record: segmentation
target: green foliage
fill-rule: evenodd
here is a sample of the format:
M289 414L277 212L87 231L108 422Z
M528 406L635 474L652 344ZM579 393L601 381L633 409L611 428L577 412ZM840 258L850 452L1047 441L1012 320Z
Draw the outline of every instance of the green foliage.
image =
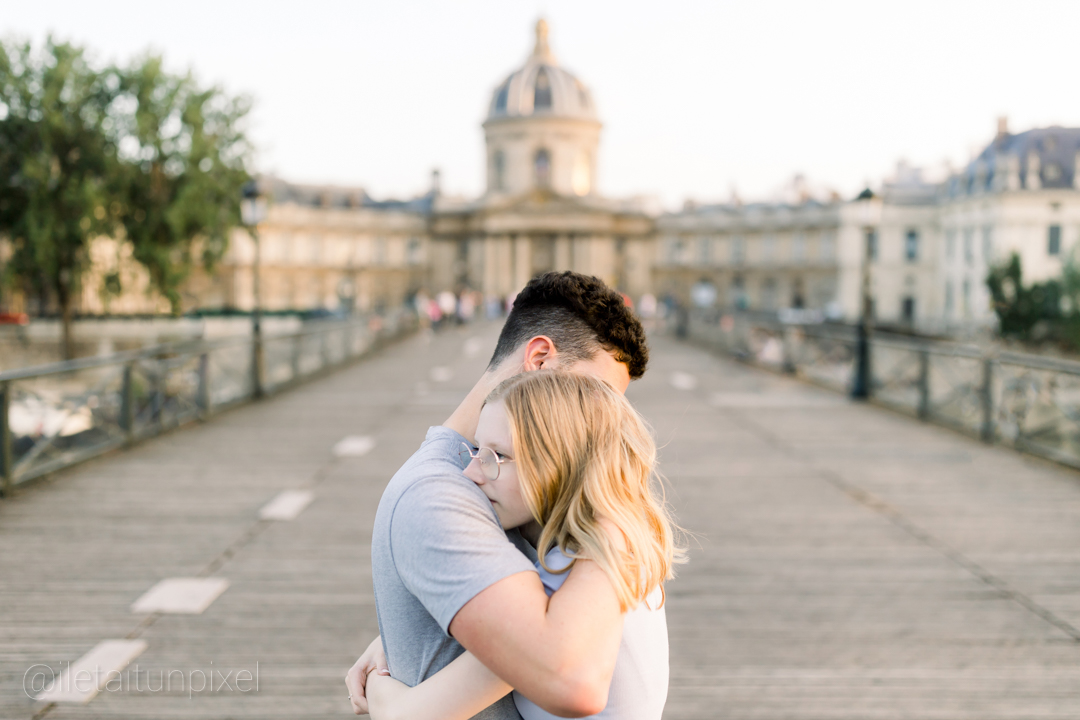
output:
M29 44L0 46L0 232L9 238L13 254L5 269L8 282L17 277L25 288L40 297L53 294L65 319L65 351L70 356L70 317L72 302L87 261L88 244L93 237L116 229L108 210L111 180L114 175L115 146L107 130L110 104L116 79L111 72L92 69L82 50L65 43L56 43L50 38L41 52L35 54Z
M1022 280L1022 269L1020 257L1014 252L1005 264L991 268L986 281L990 292L994 310L999 319L1001 335L1028 341L1042 338L1049 334L1052 327L1057 325L1062 316L1061 305L1062 292L1061 284L1055 279L1025 287Z
M64 319L66 354L70 355L70 316L79 281L87 267L89 244L95 236L110 235L132 244L134 258L146 267L156 288L170 301L174 314L180 311L179 287L197 259L209 269L225 252L230 229L239 223L240 188L250 179L246 168L251 149L242 128L251 104L247 98L227 96L219 87L201 88L190 75L178 76L164 72L161 57L146 56L127 68L94 68L83 49L49 39L37 53L28 43L0 43L0 235L8 238L13 252L1 279L47 301L55 300Z
M994 309L999 319L1001 336L1015 338L1025 342L1053 341L1073 351L1080 350L1080 269L1071 258L1065 265L1061 277L1024 287L1021 260L1014 252L1007 262L991 269L987 278L987 285L990 291Z
M229 231L240 223L239 204L241 186L251 178L244 167L251 148L241 129L251 103L245 98L228 97L218 88L201 89L190 76L174 76L163 71L161 57L147 56L124 71L115 105L125 110L117 115L120 165L120 194L124 211L120 217L137 260L148 269L155 286L169 299L174 314L180 314L179 287L197 260L209 270L226 250Z

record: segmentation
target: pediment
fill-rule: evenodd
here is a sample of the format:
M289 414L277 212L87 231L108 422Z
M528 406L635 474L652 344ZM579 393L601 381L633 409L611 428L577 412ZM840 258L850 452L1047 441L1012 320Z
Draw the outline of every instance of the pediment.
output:
M601 198L564 196L545 190L535 190L518 196L486 197L466 208L460 208L444 213L435 213L432 219L432 230L437 235L504 235L541 233L546 234L616 234L634 236L648 235L654 231L654 220L642 213L629 211Z
M501 198L486 205L481 211L490 214L501 212L519 212L551 214L582 213L587 214L611 214L611 209L604 207L594 199L560 195L549 190L537 189L526 193L508 198Z

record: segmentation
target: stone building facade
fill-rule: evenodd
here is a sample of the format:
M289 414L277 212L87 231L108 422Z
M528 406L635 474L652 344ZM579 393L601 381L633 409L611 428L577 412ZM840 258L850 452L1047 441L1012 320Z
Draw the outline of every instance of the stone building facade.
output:
M600 197L594 184L601 125L588 87L558 64L549 46L547 22L538 21L534 49L523 66L509 75L493 92L484 126L487 181L484 195L472 201L457 201L436 197L430 216L430 285L434 290L473 288L490 297L513 297L533 275L551 270L573 270L597 276L634 298L650 291L655 242L654 219L635 203Z
M694 284L712 283L719 306L770 311L791 308L816 309L825 317L854 321L860 318L865 281L874 319L878 323L934 333L956 333L993 325L995 319L985 281L991 267L1017 252L1023 264L1025 283L1059 276L1080 245L1080 129L1056 127L1034 129L1013 135L1002 120L997 135L969 165L941 181L925 181L919 170L902 164L877 190L847 201L804 198L796 202L768 204L731 203L688 208L658 219L659 243L654 272L656 291L689 303Z
M838 283L837 241L841 223L841 203L807 200L800 203L737 203L685 208L682 212L663 215L658 222L659 246L655 266L655 287L660 295L674 298L684 304L690 303L691 287L705 281L715 287L718 305L729 308L774 311L786 308L811 309L834 312Z
M602 125L589 87L560 65L550 47L546 22L536 24L533 48L524 62L493 89L484 122L486 186L479 198L450 198L441 193L436 172L428 193L406 201L374 201L362 189L292 184L276 178L261 178L259 187L269 201L269 215L258 227L259 251L246 229L235 230L227 253L212 275L196 270L182 290L183 309L248 310L254 308L257 265L262 308L272 311L365 311L398 306L418 292L477 290L489 299L511 299L533 275L550 270L573 270L598 276L636 301L650 293L688 306L696 286L712 288L702 297L718 306L775 312L790 308L816 311L817 316L852 321L859 318L866 286L877 322L933 332L950 332L994 323L985 283L989 266L1019 252L1027 281L1057 276L1080 242L1080 129L1052 127L1011 134L1003 121L995 138L968 166L942 180L928 181L916 170L903 165L875 191L848 201L795 184L786 201L693 205L661 215L640 201L603 197L596 186ZM104 237L92 250L92 267L84 279L79 311L86 314L166 312L169 306L150 289L149 279L116 241ZM113 275L121 280L119 295L104 291Z

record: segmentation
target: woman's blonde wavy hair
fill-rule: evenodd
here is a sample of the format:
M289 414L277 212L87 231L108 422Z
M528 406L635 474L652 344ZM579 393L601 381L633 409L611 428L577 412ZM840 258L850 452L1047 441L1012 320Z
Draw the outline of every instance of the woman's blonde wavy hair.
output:
M537 549L541 561L555 544L571 557L585 557L598 563L613 584L623 612L630 610L674 575L674 565L685 561L685 550L677 546L675 534L678 530L672 521L664 499L662 482L655 472L656 446L649 427L623 396L598 378L566 372L541 370L520 374L500 384L487 399L488 403L501 401L506 409L523 500L542 529ZM599 517L609 520L624 533L626 550L622 551L598 522Z

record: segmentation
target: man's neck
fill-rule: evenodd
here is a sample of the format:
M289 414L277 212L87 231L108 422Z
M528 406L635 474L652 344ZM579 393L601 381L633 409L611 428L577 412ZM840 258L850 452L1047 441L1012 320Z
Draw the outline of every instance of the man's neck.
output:
M475 441L475 434L481 410L488 395L503 381L521 372L522 368L518 365L507 363L492 370L486 371L443 425L457 432L471 442Z

